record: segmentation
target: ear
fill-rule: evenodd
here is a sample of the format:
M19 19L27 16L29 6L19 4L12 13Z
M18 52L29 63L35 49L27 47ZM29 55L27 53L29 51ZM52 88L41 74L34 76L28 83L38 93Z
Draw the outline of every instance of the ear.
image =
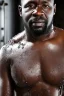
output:
M54 4L54 16L56 12L56 4Z
M22 6L20 5L18 6L19 14L22 18Z

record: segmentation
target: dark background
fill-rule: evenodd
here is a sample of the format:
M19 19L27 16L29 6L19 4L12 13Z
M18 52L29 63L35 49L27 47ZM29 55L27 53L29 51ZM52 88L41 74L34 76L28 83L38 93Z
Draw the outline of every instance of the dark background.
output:
M64 29L64 0L55 0L56 6L56 13L54 19L54 25L56 26Z

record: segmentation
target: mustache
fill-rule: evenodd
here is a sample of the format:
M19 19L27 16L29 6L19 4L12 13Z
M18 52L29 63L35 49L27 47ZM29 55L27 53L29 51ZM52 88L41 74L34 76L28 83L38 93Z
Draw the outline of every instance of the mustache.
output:
M39 23L43 22L46 22L47 20L47 19L39 16L39 17L32 18L31 20L32 24L34 22L41 22Z

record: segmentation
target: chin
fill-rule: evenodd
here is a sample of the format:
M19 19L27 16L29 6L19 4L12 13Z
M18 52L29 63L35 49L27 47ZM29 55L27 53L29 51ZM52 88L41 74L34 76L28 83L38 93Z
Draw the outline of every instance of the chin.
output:
M37 36L44 35L45 31L44 33L44 30L37 28L39 29L32 29L31 31L34 36Z
M47 27L45 25L44 27L36 28L32 28L31 26L31 33L36 36L40 36L46 34Z

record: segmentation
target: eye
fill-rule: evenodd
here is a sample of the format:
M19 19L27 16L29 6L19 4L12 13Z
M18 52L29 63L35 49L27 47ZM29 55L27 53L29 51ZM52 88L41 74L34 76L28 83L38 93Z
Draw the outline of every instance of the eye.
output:
M44 7L42 8L49 8L49 6L50 5L46 4L41 5Z
M35 8L35 4L32 3L27 6L28 7L31 9Z

